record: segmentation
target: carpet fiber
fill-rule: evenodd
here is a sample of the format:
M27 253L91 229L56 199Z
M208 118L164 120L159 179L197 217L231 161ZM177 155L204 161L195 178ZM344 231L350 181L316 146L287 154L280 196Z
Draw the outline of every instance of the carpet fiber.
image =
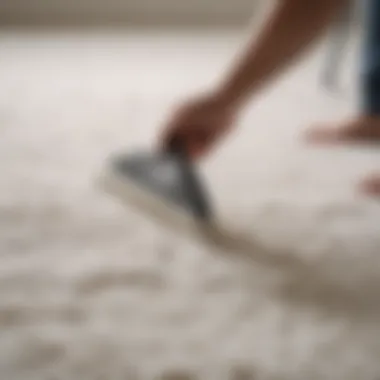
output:
M380 167L379 151L369 147L320 149L304 146L300 133L312 122L346 117L356 102L353 85L346 85L356 66L351 61L342 77L343 89L339 94L328 94L319 87L318 76L322 61L319 49L263 94L248 109L235 135L201 165L221 219L256 239L259 247L252 256L214 251L167 230L104 195L93 185L106 156L115 151L154 144L158 127L177 99L215 81L238 47L239 35L224 33L208 33L68 32L3 31L0 35L0 255L0 372L5 380L57 379L84 380L111 379L214 380L329 380L375 380L380 378L380 203L355 193L356 182Z

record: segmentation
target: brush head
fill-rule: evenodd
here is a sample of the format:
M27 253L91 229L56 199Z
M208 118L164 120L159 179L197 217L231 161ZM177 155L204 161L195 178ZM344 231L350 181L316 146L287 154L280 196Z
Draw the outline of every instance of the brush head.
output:
M203 230L212 224L213 216L211 205L203 182L195 166L188 157L185 151L177 147L169 151L155 152L144 150L118 155L110 158L102 179L103 188L108 192L142 211L148 212L160 220L169 219L171 223L177 226L181 224Z

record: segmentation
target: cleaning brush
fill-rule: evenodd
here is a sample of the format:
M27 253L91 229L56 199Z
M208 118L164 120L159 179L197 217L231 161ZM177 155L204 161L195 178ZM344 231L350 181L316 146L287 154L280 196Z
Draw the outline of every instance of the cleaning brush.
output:
M107 165L101 177L101 186L109 193L132 206L148 213L155 218L169 223L173 226L205 236L215 227L214 213L206 187L196 166L188 156L185 149L179 144L173 144L165 151L156 152L147 150L141 150L113 156L107 161Z

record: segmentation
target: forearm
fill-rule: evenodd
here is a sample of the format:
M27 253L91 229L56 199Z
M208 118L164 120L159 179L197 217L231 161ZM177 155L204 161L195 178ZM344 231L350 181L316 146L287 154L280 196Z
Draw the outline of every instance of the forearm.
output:
M277 6L270 16L259 36L250 41L242 56L227 76L220 89L221 96L230 104L237 105L243 104L246 100L279 74L295 59L305 52L308 47L320 36L332 18L339 9L346 4L347 0L279 0Z

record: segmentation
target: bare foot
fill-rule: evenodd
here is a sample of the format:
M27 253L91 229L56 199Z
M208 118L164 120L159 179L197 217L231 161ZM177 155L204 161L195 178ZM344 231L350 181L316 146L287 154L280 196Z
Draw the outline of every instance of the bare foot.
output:
M369 142L372 143L380 143L380 117L361 117L335 125L330 125L318 126L310 129L306 134L306 140L312 143L323 144L357 143Z
M380 172L379 174L371 176L361 184L361 189L367 194L373 196L380 197Z

